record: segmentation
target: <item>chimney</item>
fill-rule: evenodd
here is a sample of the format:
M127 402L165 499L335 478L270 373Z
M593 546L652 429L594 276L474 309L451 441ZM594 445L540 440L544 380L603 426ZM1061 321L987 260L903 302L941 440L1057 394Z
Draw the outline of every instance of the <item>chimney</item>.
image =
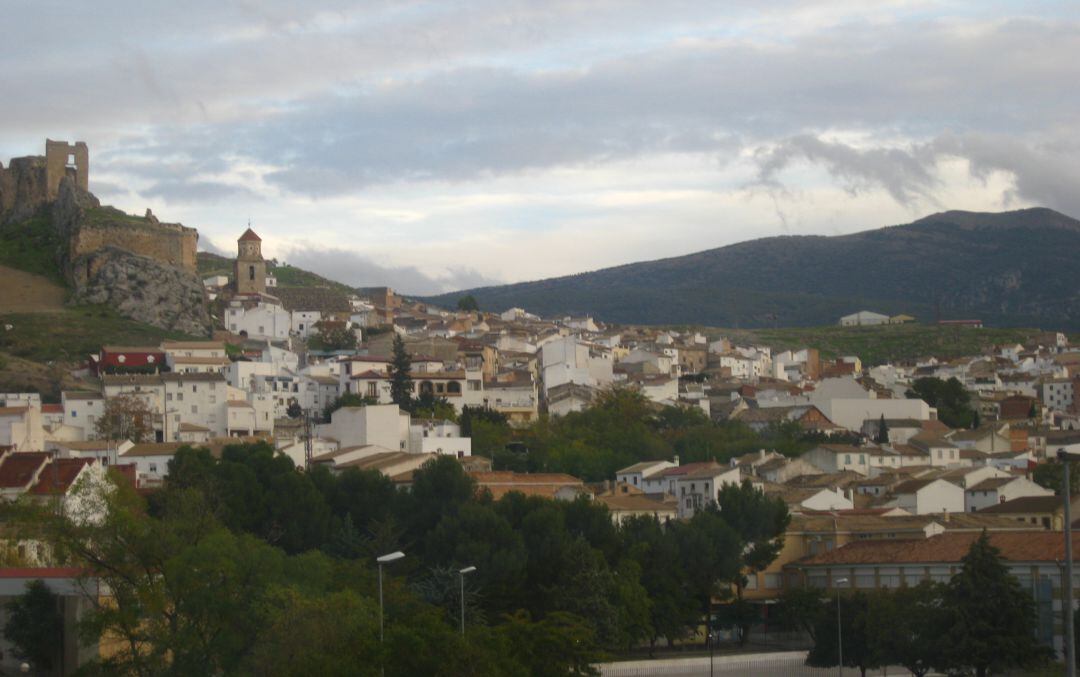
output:
M674 455L673 458L673 462L675 466L679 466L680 464L680 460L679 455Z
M950 520L949 510L946 508L943 513L943 521L947 524Z
M765 459L766 453L765 449L761 448L763 449L759 449L759 459L762 461L766 460Z

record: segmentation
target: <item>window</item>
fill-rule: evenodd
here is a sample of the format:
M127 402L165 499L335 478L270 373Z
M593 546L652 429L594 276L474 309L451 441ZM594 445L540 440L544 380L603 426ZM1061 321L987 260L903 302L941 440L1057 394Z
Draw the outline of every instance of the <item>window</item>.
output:
M166 401L172 401L173 399L173 394L171 393L167 393L166 396Z
M864 454L860 454L859 457L859 462L860 464L864 464L866 463Z
M197 385L192 384L192 391L193 393L197 392Z
M149 466L149 470L152 474L157 472L157 467L156 463L150 463Z
M367 395L371 397L377 397L378 393L377 389L378 385L376 382L367 382Z
M78 413L76 410L72 410L71 415L71 417L76 418Z
M191 408L191 413L193 414L197 414L198 412L197 405L192 405Z
M746 577L746 590L756 590L758 587L757 574L752 574Z
M249 280L254 281L255 279L255 266L253 265L249 265Z
M847 466L848 465L852 463L852 458L850 454L846 454L844 462Z
M781 574L773 573L764 573L763 587L766 589L779 589L782 585L782 578Z
M182 401L183 399L183 393L178 392L176 396L177 401Z

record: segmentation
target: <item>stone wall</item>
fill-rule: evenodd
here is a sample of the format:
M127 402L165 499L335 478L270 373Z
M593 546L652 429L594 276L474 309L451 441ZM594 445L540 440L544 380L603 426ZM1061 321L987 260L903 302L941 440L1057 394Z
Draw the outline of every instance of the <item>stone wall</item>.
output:
M196 256L198 237L197 230L174 224L161 224L149 222L142 224L125 223L118 220L82 224L72 232L68 244L70 258L75 259L110 246L121 248L194 274L197 268Z

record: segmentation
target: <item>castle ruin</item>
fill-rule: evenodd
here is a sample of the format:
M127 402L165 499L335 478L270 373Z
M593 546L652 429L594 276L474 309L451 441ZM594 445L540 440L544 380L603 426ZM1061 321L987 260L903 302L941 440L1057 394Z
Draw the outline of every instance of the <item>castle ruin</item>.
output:
M88 193L89 156L87 144L80 141L72 144L62 141L46 140L45 170L46 174L46 194L49 201L53 201L58 197L60 182L66 176L70 176L74 179L76 187Z

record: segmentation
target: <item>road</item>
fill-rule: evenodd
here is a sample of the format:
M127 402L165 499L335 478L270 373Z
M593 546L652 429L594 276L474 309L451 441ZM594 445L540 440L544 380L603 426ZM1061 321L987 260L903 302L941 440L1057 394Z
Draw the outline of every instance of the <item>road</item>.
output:
M838 674L836 668L809 668L804 665L807 652L785 652L781 653L748 654L717 656L713 659L712 674L719 676L749 675L771 677L834 677ZM633 677L672 676L699 677L710 674L709 657L704 657L632 661L604 664L599 666L602 677ZM844 672L853 677L859 674L858 670L848 669ZM901 675L904 671L898 670L889 674ZM875 671L875 676L881 672Z

